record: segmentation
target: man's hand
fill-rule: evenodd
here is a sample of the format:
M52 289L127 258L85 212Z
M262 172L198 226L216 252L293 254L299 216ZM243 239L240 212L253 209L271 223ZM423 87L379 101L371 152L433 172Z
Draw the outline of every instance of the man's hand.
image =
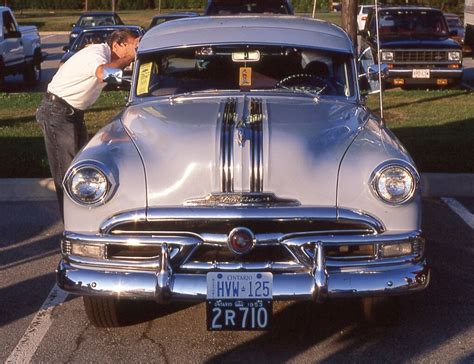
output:
M126 42L120 44L114 43L112 47L112 58L113 60L109 63L101 65L96 69L96 76L99 80L103 81L103 68L118 68L123 69L130 65L134 61L136 54L136 49L139 42L139 38L133 38L129 37Z

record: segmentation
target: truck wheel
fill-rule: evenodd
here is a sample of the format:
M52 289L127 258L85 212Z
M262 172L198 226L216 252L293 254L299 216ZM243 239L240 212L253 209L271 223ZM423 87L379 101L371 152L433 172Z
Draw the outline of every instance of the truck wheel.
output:
M36 86L39 82L41 78L41 64L36 62L27 65L23 73L23 78L25 83L29 86Z
M367 297L362 299L362 307L363 315L365 319L369 324L385 326L388 325L392 325L398 322L400 313L400 306L399 302L398 297Z
M119 300L114 298L92 297L87 296L83 296L83 301L86 313L90 322L95 326L100 328L115 327L120 326L121 322L119 312Z

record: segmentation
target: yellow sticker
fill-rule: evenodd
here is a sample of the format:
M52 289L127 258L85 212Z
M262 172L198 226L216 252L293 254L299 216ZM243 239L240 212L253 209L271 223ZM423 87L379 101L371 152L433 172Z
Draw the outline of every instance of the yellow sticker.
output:
M252 68L250 67L240 67L239 82L239 86L251 86L252 84Z
M149 84L151 76L152 64L153 66L152 62L148 62L140 65L138 81L137 86L137 95L140 95L148 93Z

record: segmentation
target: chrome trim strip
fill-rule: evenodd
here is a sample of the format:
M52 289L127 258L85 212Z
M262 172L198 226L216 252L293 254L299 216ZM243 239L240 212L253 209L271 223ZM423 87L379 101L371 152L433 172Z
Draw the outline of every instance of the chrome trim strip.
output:
M221 192L233 192L234 187L233 182L233 141L234 127L236 116L237 100L234 98L227 99L225 104L222 118L221 135L221 146L220 144L221 152Z
M246 124L250 127L251 136L250 155L251 160L250 163L250 192L263 192L263 114L262 99L254 98L250 98L248 119Z
M364 212L340 208L328 207L241 207L235 206L231 207L181 207L159 208L148 208L148 215L145 210L130 211L115 215L103 222L99 232L107 234L115 227L128 222L161 221L204 220L227 220L242 219L281 220L306 221L310 220L350 222L357 222L364 223L372 227L377 233L381 233L386 230L383 225L374 217Z
M304 265L296 262L220 262L205 262L191 261L184 264L179 267L179 271L210 271L214 270L231 271L249 271L253 270L258 271L273 271L294 272L307 269Z

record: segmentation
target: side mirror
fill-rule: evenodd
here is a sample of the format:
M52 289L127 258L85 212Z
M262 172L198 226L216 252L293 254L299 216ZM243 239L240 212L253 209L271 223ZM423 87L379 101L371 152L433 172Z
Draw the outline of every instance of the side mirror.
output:
M368 80L375 81L377 81L379 77L379 73L380 74L382 79L388 78L389 74L389 69L387 64L381 64L379 69L379 64L373 64L368 67L367 72L367 76Z
M457 36L458 34L458 30L453 30L449 31L449 36Z
M21 38L21 32L19 31L10 31L5 33L4 36L5 39L12 39Z
M69 47L70 46L66 45L61 49L65 52L69 51Z
M124 80L123 74L123 70L122 70L118 68L104 68L103 71L103 82L105 82L112 85L119 85L123 83L121 82L129 82L129 80L125 79Z

